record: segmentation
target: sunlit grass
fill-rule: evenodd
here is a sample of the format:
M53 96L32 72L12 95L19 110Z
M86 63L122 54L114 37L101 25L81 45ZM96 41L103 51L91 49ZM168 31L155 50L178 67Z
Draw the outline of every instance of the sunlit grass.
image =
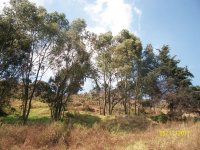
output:
M200 122L195 123L193 122L178 122L156 123L142 115L138 116L133 115L130 117L122 115L118 116L111 115L106 116L100 115L96 112L82 111L74 111L72 110L66 113L63 120L59 122L52 122L50 118L50 111L48 105L33 100L33 106L31 110L27 125L23 126L20 117L19 111L5 117L1 117L1 121L3 122L2 127L0 127L0 149L51 149L49 148L58 149L85 149L90 150L94 149L111 150L149 150L153 149L158 150L166 150L170 149L177 150L197 150L200 146ZM188 131L189 134L181 136L171 136L173 135L161 136L159 132L164 130L172 131L183 130ZM16 108L20 106L20 101L16 101L12 107Z
M39 122L44 123L50 122L50 110L47 104L37 101L33 101L31 110L29 115L28 122L29 123ZM15 100L11 102L11 107L17 110L11 113L7 116L5 117L1 117L1 121L4 123L9 124L21 124L22 122L20 106L21 106L21 101L19 100Z
M47 107L43 108L32 108L30 112L30 117L33 116L50 116L50 112L49 108L45 108Z

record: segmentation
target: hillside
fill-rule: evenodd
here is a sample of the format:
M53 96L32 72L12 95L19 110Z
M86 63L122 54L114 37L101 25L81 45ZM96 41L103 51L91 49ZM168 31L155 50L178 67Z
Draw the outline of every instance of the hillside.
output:
M191 121L185 122L174 122L170 121L164 124L155 122L143 115L135 116L114 115L108 116L99 115L98 108L94 101L86 100L83 96L81 100L79 96L74 96L68 107L69 107L69 111L67 111L63 120L58 122L51 122L50 117L50 113L48 105L38 101L34 101L33 104L28 124L24 126L20 124L18 117L20 102L16 100L12 103L12 107L16 109L16 112L6 117L0 118L3 123L0 128L0 149L4 150L13 149L53 149L85 149L89 150L95 149L99 150L104 149L121 150L119 149L134 150L152 150L167 149L197 150L200 145L200 123L195 123ZM89 108L91 109L84 109Z
M200 29L199 10L196 1L180 2L171 1L119 0L69 0L65 1L49 0L0 0L0 150L122 150L200 150L200 89L198 76L200 71L198 67L200 52L195 44L199 42Z

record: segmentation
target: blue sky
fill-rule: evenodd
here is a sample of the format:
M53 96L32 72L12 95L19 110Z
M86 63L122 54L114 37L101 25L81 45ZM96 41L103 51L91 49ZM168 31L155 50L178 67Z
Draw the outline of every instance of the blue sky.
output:
M116 35L121 29L125 28L136 34L140 38L142 42L144 48L149 42L156 48L160 48L164 44L170 45L171 51L171 55L177 55L177 59L181 60L180 66L188 66L189 70L194 74L193 83L195 85L200 85L200 79L199 81L200 73L200 49L198 45L200 42L200 0L31 0L38 5L42 5L49 11L56 11L65 13L67 18L71 21L76 18L82 18L86 20L88 26L88 30L98 33L107 31L111 31ZM90 87L89 82L85 85L88 89ZM1 0L1 3L9 1L7 0Z
M136 5L142 10L141 25L140 37L143 42L143 46L147 43L152 43L154 46L159 47L164 44L170 45L172 55L177 55L177 58L181 60L180 66L188 66L189 70L194 74L193 83L195 85L200 85L200 79L199 81L200 73L200 49L198 45L200 42L200 1L198 0L153 0L149 1L141 0L136 1Z

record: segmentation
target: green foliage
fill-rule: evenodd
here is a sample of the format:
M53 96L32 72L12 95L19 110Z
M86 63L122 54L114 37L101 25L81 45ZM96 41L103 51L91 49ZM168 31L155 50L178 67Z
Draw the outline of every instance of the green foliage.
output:
M138 62L141 56L141 54L142 48L141 43L138 38L131 34L130 32L126 30L122 30L117 37L117 40L119 43L115 49L113 53L115 53L114 54L113 58L116 65L118 71L121 76L128 76L130 77L132 71L135 70L134 66L134 62Z
M51 109L51 115L52 119L57 120L61 119L61 113L65 110L65 106L69 100L71 95L76 93L83 88L81 88L84 83L86 77L89 73L90 69L90 55L86 50L86 46L84 42L84 40L86 35L85 31L86 25L84 21L85 20L77 19L72 22L69 26L68 30L65 34L65 43L66 47L61 47L58 52L60 52L55 54L56 58L53 62L52 60L53 67L54 65L56 69L56 75L53 77L51 77L47 86L45 86L45 91L43 97L45 98L49 105Z
M9 105L10 99L14 94L14 93L16 90L17 85L17 81L15 79L11 78L10 78L6 80L0 80L0 108L1 110L4 106Z
M71 122L69 123L76 124L80 124L87 127L92 127L95 123L99 123L101 121L101 117L100 119L99 117L87 114L81 114L76 112L74 113L67 113L68 122L69 121Z
M144 50L143 52L142 65L142 72L143 82L142 80L143 95L146 95L150 97L150 99L154 99L155 97L159 97L161 93L161 92L158 86L157 81L159 74L158 72L157 74L157 69L159 65L158 59L156 55L154 54L153 47L151 44L148 44Z
M1 119L2 122L8 124L17 124L21 123L21 120L19 119L20 118L14 115L10 115L8 116L7 116Z
M193 86L191 87L192 93L192 97L195 101L195 105L199 108L200 108L200 86Z
M130 116L128 117L117 117L114 119L106 120L106 121L101 123L101 126L111 132L115 132L113 133L120 132L131 132L140 130L144 130L148 127L150 122L143 116Z
M19 27L20 26L17 26L11 15L10 17L11 14L5 12L5 14L0 14L0 69L0 81L1 79L14 78L18 78L20 73L20 68L22 64L25 57L25 53L28 52L29 45L30 39Z
M125 114L131 113L128 110L127 104L128 102L128 97L133 97L133 95L135 99L140 99L142 98L141 83L141 70L142 46L141 41L137 37L126 30L122 30L117 36L116 39L118 43L116 47L113 52L113 58L115 66L117 78L118 77L121 81L117 81L119 82L123 82L125 83L120 85L124 85L124 87L119 89L123 90L120 92L123 99ZM130 86L132 90L130 92Z
M183 68L182 67L178 67L178 63L181 61L175 59L175 56L171 57L169 53L169 47L165 45L164 45L160 51L159 52L158 58L159 62L159 66L157 70L158 70L159 74L159 78L160 78L158 83L160 84L159 86L161 89L162 93L171 92L173 92L177 90L178 88L183 87L189 87L187 86L191 85L190 78L194 76L188 71L187 67Z
M184 109L190 108L194 106L194 100L192 100L191 95L192 94L190 90L191 82L191 78L194 76L188 71L187 67L179 67L178 65L180 61L176 59L176 56L171 57L170 53L170 49L169 46L165 45L160 49L158 49L158 55L155 55L153 51L153 47L151 45L147 45L143 55L142 75L144 79L143 82L143 94L153 100L160 99L165 99L170 105L169 109L173 112L173 110Z
M154 121L159 122L166 123L168 119L168 115L162 113L160 114L155 116L151 116L151 119Z
M168 45L164 45L158 50L158 54L155 53L153 46L149 43L144 50L140 39L126 29L122 30L117 36L113 36L111 32L102 33L98 36L93 34L86 30L86 22L82 19L77 19L69 23L64 14L56 12L48 13L45 8L37 6L27 0L11 0L9 6L4 8L0 16L0 107L8 103L12 95L23 100L22 106L24 123L27 121L30 111L33 98L39 96L50 105L52 118L58 120L61 116L61 112L65 110L65 105L69 100L71 95L78 93L81 89L87 77L92 77L96 84L96 89L99 93L102 88L104 91L104 114L105 115L108 102L109 108L108 112L111 114L114 107L117 103L122 102L124 106L125 114L128 114L128 102L131 97L138 100L147 97L155 102L154 100L165 99L170 105L170 110L194 108L200 107L199 92L199 87L192 87L191 78L194 76L190 72L187 67L179 67L180 62L176 57L170 55L170 49ZM49 67L55 71L55 76L50 79L49 84L39 80ZM92 52L96 54L96 64L91 64ZM14 92L17 86L19 92ZM117 87L112 86L116 81Z
M34 107L33 107L29 117L28 123L30 124L39 123L49 123L51 120L49 116L49 109L46 105L44 106L43 107L41 102L39 103L40 105L37 104L37 102L34 102ZM20 113L18 109L19 108L15 106L14 108L13 106L11 107L4 108L4 109L7 114L7 116L1 117L0 120L5 124L22 124L22 119L20 115Z
M111 46L112 42L112 39L113 37L111 32L106 32L108 33L100 34L96 41L95 46L98 50L103 51L107 49L107 48Z
M194 123L200 122L200 117L195 117L193 120Z
M30 112L31 106L31 102L33 98L39 76L43 74L53 60L52 59L58 49L64 45L64 37L65 33L68 29L68 22L64 14L60 14L56 12L48 13L43 7L38 7L34 4L26 0L18 0L20 1L10 0L10 7L5 7L2 15L5 21L3 23L8 23L8 30L10 33L9 38L10 42L7 42L6 38L2 40L1 44L3 45L2 49L4 49L5 54L0 58L2 63L4 67L3 74L7 73L8 74L11 69L19 73L19 76L23 83L22 88L23 111L23 115L24 124L27 120ZM7 66L7 59L11 59ZM3 43L8 43L5 47ZM17 58L21 58L16 63ZM9 26L12 28L9 31ZM4 34L3 37L7 37ZM8 55L13 57L7 57ZM33 83L30 85L31 81Z
M7 113L2 110L2 107L0 110L0 117L4 116L2 117L4 117L8 115Z

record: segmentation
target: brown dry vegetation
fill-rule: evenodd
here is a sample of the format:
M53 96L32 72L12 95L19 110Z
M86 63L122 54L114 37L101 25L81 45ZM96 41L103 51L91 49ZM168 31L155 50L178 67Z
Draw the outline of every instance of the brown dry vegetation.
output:
M69 125L62 122L53 123L47 124L35 124L23 126L19 125L3 125L0 129L0 149L5 150L14 149L25 149L23 150L32 149L52 149L52 150L56 149L60 150L65 149L76 149L91 150L95 149L99 150L104 149L114 149L119 150L123 149L132 150L167 150L171 149L176 150L197 150L200 146L200 123L192 124L194 123L180 123L172 122L165 124L156 124L150 123L147 128L140 130L141 126L136 122L141 122L135 120L135 130L127 132L122 130L117 130L109 131L107 127L104 122L100 123L95 123L90 127L85 126L75 122L71 128ZM189 134L182 136L168 136L164 137L160 136L159 131L164 129L175 130L185 130L189 131ZM123 124L123 122L118 121L118 124ZM137 120L140 118L136 118ZM123 119L120 121L124 121Z
M105 116L99 115L98 111L92 112L86 110L84 111L80 111L86 106L96 109L98 109L94 102L82 99L82 101L76 98L69 106L70 110L66 115L62 122L51 122L49 118L49 112L47 104L35 101L34 100L28 125L23 126L12 120L17 118L7 118L2 126L0 126L0 150L37 150L35 149L44 150L64 150L68 149L73 150L77 149L80 150L142 150L198 150L200 146L200 122L168 122L164 124L154 122L147 117L142 115L129 117L121 115L122 116ZM188 131L188 134L181 136L161 136L159 132L164 130L175 131L183 130ZM13 101L12 106L17 109L20 101Z

